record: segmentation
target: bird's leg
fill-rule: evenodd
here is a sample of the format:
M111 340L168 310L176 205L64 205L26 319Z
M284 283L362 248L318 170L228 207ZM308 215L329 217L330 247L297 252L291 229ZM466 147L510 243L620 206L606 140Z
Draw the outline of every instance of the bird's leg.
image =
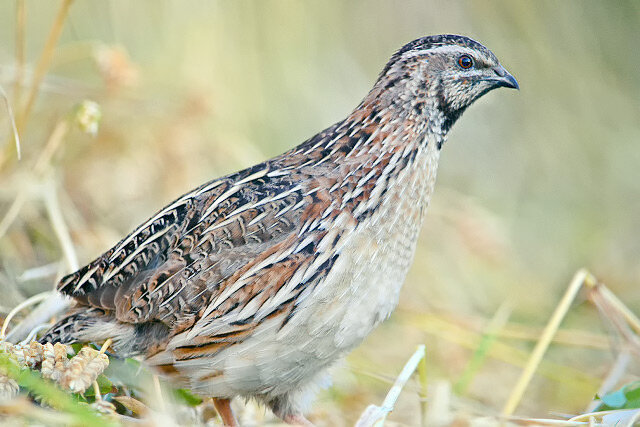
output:
M213 403L216 409L222 420L225 427L240 427L236 420L230 405L230 399L213 398Z
M306 427L314 427L314 424L307 420L303 415L299 414L291 414L284 417L283 420L285 423L297 426Z

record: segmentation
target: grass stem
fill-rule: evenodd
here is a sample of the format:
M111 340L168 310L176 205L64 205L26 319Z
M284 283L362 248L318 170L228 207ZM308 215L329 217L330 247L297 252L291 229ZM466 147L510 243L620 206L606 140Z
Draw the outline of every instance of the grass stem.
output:
M29 306L37 303L48 298L51 294L51 291L46 291L35 295L29 298L22 302L12 309L10 313L5 317L0 334L0 340L4 339L6 335L6 331L11 320L18 312L25 308Z
M427 366L426 351L424 357L420 361L418 368L418 372L420 387L419 395L420 397L420 403L421 423L423 427L427 427L427 414L428 406L427 402L428 382L428 375Z
M512 305L506 300L498 309L484 331L481 340L473 354L467 366L457 382L454 386L454 392L460 395L465 393L472 380L481 368L489 354L489 350L496 340L498 332L503 328L508 321L512 311Z
M79 269L79 262L73 244L68 227L65 221L59 205L56 189L52 187L49 191L45 191L44 198L45 206L55 233L58 240L62 248L65 260L70 273Z
M39 91L42 82L51 62L53 55L71 5L74 0L63 0L48 36L44 47L42 53L36 66L31 84L24 107L19 113L16 122L18 136L22 136L26 125ZM11 145L8 145L0 157L0 170L8 160L10 156Z
M25 66L25 29L26 15L25 0L16 0L16 17L15 40L15 76L13 92L13 105L20 105L22 87L24 78Z
M550 343L579 291L586 282L595 283L592 275L586 269L581 269L575 274L566 291L562 299L556 308L535 347L520 377L502 410L502 415L507 416L511 415L515 411L521 400L523 395L549 346Z

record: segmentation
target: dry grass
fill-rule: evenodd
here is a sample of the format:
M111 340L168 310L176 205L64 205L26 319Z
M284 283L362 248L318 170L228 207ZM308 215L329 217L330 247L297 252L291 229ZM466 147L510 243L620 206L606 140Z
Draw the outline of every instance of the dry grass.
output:
M0 39L15 41L13 52L0 47L0 83L11 114L0 120L0 238L0 306L10 337L34 335L66 302L52 296L34 312L31 303L49 295L56 278L98 255L159 207L199 183L279 153L340 117L358 102L392 49L422 33L457 32L471 35L487 43L519 79L523 89L519 95L493 94L466 114L447 142L438 188L397 313L335 370L333 387L321 393L310 417L320 425L353 425L369 405L382 405L391 389L394 409L385 425L570 425L633 424L637 412L598 412L593 398L638 379L639 281L640 180L637 175L640 75L637 55L631 55L640 25L640 10L635 2L477 2L344 2L329 0L320 4L269 1L259 2L165 3L98 1L39 3L21 0L0 5ZM94 417L122 424L198 423L216 418L209 403L189 407L161 379L115 360L85 397L56 389L30 369L13 372L24 394L0 404L2 421L65 425ZM401 377L402 393L392 386L417 346L427 345L419 375ZM251 404L236 408L245 424L276 423L263 409ZM52 394L60 403L55 409L34 403L32 396ZM581 270L567 287L568 277L583 264L595 274ZM78 400L95 405L88 411Z

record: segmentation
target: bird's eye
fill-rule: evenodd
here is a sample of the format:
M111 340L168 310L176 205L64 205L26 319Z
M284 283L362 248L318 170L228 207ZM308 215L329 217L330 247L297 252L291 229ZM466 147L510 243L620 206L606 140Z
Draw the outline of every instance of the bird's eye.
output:
M464 54L459 57L458 61L458 65L463 69L468 69L472 67L473 65L473 59L468 55Z

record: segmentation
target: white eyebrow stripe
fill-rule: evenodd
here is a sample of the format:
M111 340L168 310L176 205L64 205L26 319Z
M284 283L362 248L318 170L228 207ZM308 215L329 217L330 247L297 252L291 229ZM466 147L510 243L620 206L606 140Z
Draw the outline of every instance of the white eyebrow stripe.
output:
M402 55L405 58L410 58L427 54L440 53L458 53L462 54L465 53L475 58L478 54L478 51L467 47L456 45L442 45L444 46L439 46L428 49L417 50L409 51Z

